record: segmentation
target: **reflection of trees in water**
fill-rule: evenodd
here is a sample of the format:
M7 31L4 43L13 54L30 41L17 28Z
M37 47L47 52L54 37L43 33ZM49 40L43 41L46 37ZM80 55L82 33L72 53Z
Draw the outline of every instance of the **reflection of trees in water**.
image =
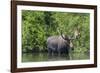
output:
M61 60L70 60L70 59L69 55L63 54L58 55L57 53L56 53L52 55L48 55L48 61L52 61Z

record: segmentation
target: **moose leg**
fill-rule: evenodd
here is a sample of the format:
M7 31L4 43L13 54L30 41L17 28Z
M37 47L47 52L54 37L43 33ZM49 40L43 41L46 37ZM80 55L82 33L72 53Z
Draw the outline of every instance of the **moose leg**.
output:
M53 56L55 52L54 48L48 48L48 54L49 56Z
M61 54L61 51L58 47L57 52L58 56L62 55Z
M52 51L51 48L48 48L48 55L51 55Z

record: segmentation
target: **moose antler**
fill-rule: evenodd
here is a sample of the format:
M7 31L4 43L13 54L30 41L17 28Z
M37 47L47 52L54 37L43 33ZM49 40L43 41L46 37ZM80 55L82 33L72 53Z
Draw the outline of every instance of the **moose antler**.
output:
M79 29L77 28L74 33L74 36L76 40L80 35Z
M62 33L62 30L58 28L57 32L58 32L61 36L65 41L65 39Z

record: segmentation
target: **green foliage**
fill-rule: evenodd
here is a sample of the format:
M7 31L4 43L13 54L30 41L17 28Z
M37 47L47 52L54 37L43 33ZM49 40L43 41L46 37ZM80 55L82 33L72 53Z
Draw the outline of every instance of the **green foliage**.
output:
M75 52L89 52L90 40L89 24L90 22L89 23L90 15L87 13L76 13L60 12L56 12L40 11L36 11L26 10L22 10L22 48L23 52L27 52L31 50L32 52L32 50L39 51L43 51L47 50L46 41L46 39L50 36L56 35L60 35L59 30L62 30L63 34L71 35L71 37L74 33L74 30L77 28L81 29L80 30L80 38L73 41L75 50Z

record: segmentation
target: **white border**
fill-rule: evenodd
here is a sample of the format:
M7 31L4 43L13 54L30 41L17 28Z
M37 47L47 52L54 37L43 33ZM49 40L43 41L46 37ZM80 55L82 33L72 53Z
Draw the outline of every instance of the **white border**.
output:
M28 6L18 5L17 8L17 68L21 68L36 67L41 67L46 66L44 67L49 66L54 66L69 65L75 65L90 64L94 64L94 10L90 9L83 9L69 8L63 8L51 7L47 7L33 6ZM21 53L22 49L20 48L22 48L21 44L22 45L21 41L22 43L21 38L21 24L22 22L21 21L22 17L21 19L22 13L21 15L21 10L30 10L45 11L52 11L65 12L69 12L84 13L90 13L90 59L88 60L79 60L65 61L55 61L51 62L53 61L45 62L36 62L22 63L21 61L22 51Z

